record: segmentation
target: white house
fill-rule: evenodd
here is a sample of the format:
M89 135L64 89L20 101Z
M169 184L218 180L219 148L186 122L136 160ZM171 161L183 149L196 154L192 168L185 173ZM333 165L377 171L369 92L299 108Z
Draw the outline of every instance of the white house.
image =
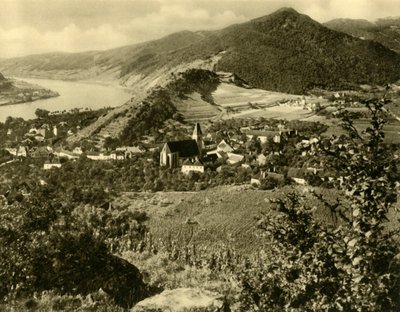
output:
M267 157L263 154L259 154L257 158L257 163L261 166L265 165L267 160Z
M224 152L226 153L233 152L234 149L224 140L223 140L218 144L217 148L217 152Z
M72 152L75 154L80 155L84 152L82 150L81 147L75 147Z
M273 141L275 143L281 143L281 135L280 134L276 134L275 136L274 134Z
M58 151L54 152L55 155L59 157L62 157L70 159L77 159L80 157L71 152L66 150L60 150L62 151Z
M198 160L193 163L189 160L186 160L183 164L181 170L181 172L185 174L189 174L191 172L197 172L204 173L204 165Z
M111 155L109 155L102 153L88 153L87 156L88 159L95 160L109 160L116 159L116 154L114 159Z
M17 148L5 148L6 152L7 151L12 155L17 156Z
M244 156L239 154L231 153L227 153L228 157L227 163L232 165L240 162L244 159Z
M251 169L251 166L248 164L242 164L241 167L247 169Z
M216 150L212 150L214 151L210 151L205 154L208 155L213 155L215 154L219 159L224 157Z
M17 151L17 155L15 156L26 157L27 157L28 154L27 149L25 146L19 146Z
M268 141L268 137L266 136L261 135L257 137L258 139L258 141L259 139L261 143L266 143Z
M43 169L45 170L49 170L53 168L61 168L61 163L57 162L52 162L46 161L44 164Z

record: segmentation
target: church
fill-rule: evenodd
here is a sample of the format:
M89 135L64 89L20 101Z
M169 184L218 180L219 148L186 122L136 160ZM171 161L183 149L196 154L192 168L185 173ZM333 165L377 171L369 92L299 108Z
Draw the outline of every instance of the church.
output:
M192 162L199 161L201 158L204 145L203 139L203 135L199 123L196 123L192 135L192 139L178 141L174 141L165 143L161 151L160 156L160 166L166 166L172 168L176 168L182 165L187 160Z

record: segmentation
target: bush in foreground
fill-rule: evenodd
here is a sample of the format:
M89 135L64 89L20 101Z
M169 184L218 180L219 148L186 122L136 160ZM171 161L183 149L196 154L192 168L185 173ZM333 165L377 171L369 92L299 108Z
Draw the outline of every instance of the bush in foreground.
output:
M330 206L341 221L333 226L324 226L316 222L313 217L313 208L306 207L299 194L293 193L283 199L274 201L277 214L268 214L259 222L259 226L272 239L270 245L266 246L268 256L264 264L259 266L251 266L243 271L242 278L243 287L242 308L248 310L266 309L280 311L298 310L327 311L397 311L400 306L400 274L398 260L400 249L394 233L385 230L386 215L396 199L395 183L398 178L392 172L397 172L395 160L383 143L384 101L369 101L365 103L370 110L372 118L370 126L364 132L358 132L345 113L342 117L344 127L349 133L348 145L336 146L333 139L330 146L324 146L323 152L338 158L340 166L336 168L342 176L336 185L345 201L341 201L335 206Z

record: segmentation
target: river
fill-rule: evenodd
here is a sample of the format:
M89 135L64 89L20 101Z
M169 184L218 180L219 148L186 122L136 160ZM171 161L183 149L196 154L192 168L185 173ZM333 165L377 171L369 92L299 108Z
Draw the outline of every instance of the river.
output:
M16 79L39 85L44 88L58 92L60 96L52 98L34 101L25 103L0 106L0 122L4 122L8 116L17 117L21 117L25 119L29 119L36 118L35 111L38 107L49 111L58 111L69 110L75 108L89 108L94 110L106 107L116 107L122 105L132 97L128 90L121 87L93 83L70 81L56 80L33 78L16 78Z

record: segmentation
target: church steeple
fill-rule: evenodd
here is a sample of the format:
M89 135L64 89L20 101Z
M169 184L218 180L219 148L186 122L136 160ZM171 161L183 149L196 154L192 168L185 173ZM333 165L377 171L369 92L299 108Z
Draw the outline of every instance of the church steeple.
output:
M192 138L192 139L196 141L200 152L200 154L203 149L204 147L203 137L203 134L201 130L200 124L198 123L196 123L193 131Z

